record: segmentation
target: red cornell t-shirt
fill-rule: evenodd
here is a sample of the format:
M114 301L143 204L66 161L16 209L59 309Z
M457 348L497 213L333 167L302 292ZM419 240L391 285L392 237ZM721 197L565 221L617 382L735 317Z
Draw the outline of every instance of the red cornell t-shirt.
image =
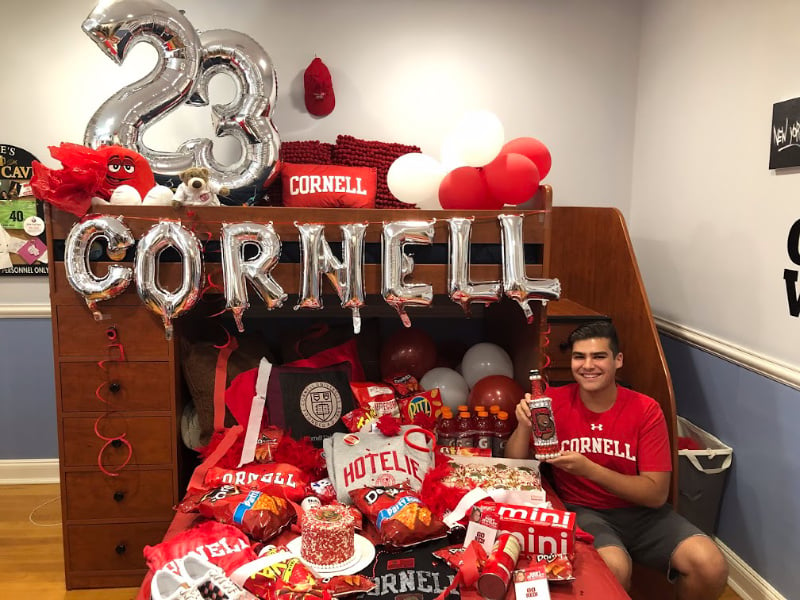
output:
M548 389L546 394L552 398L552 409L561 450L579 452L594 462L623 474L636 475L642 472L672 471L671 456L667 427L661 408L652 398L623 387L617 387L617 398L613 406L603 413L595 413L586 408L580 398L577 383ZM554 466L552 472L559 497L565 502L598 509L604 509L633 506L633 504L618 497L585 478L570 474Z

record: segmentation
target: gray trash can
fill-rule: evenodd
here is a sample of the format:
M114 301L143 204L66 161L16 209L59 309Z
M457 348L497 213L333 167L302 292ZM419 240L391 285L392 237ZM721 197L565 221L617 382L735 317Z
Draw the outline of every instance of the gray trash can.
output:
M708 535L715 533L724 484L732 459L733 450L714 436L679 415L677 421L678 436L691 438L700 446L700 450L679 450L679 464L678 483L679 493L678 512Z

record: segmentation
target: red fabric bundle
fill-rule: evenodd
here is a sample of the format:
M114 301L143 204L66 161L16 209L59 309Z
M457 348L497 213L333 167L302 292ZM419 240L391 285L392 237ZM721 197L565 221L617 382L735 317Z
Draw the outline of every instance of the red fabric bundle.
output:
M166 566L176 573L179 571L176 561L192 553L222 568L226 573L230 573L243 564L253 561L256 556L246 535L234 526L212 521L206 521L176 535L172 538L153 546L144 546L143 553L148 567L154 572Z

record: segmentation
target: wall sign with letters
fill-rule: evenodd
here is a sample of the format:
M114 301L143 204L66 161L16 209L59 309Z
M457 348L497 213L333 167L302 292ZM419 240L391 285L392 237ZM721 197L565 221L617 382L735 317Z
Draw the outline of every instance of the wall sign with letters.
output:
M32 162L36 159L32 154L16 146L0 144L0 276L48 275L48 262L42 204L32 195L30 183L33 171Z

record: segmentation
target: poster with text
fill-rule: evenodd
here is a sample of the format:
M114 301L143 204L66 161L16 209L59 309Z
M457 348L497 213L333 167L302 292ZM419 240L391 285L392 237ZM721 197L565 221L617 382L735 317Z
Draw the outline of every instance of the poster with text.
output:
M776 169L800 166L800 98L797 98L773 104L773 109L769 169Z
M25 150L12 145L0 144L0 276L48 275L48 262L42 204L33 197L30 183L33 171L32 163L36 158Z

